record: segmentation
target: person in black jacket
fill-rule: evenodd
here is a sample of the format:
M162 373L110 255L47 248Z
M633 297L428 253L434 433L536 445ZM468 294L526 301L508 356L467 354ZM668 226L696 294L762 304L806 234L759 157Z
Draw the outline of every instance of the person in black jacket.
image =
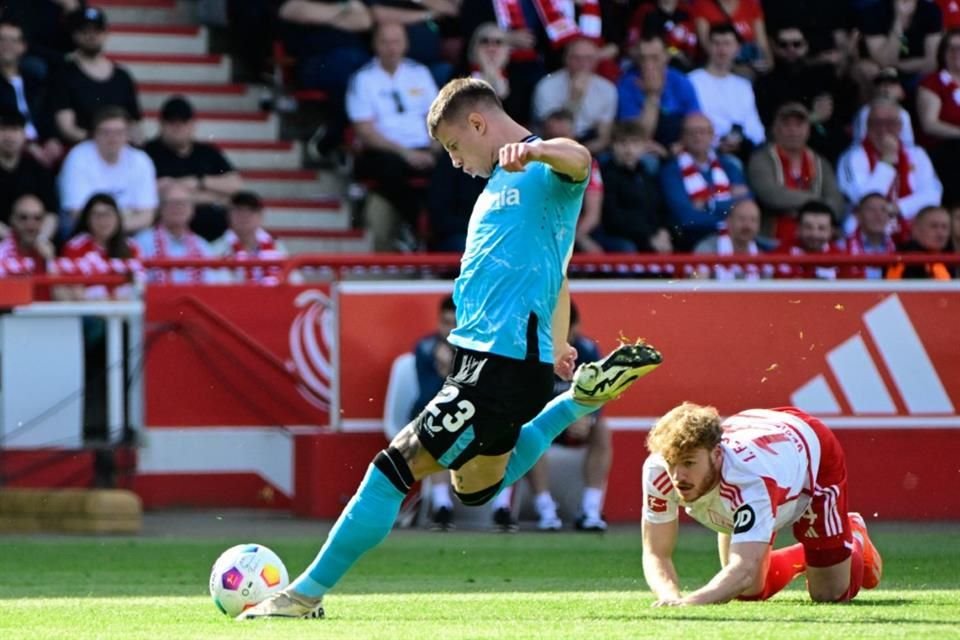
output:
M612 153L600 164L604 188L601 229L593 233L595 238L608 252L646 252L671 253L673 249L670 234L667 228L666 215L658 183L647 167L646 159L656 160L656 156L648 156L651 150L659 146L651 144L639 125L633 122L626 121L616 123L612 136Z

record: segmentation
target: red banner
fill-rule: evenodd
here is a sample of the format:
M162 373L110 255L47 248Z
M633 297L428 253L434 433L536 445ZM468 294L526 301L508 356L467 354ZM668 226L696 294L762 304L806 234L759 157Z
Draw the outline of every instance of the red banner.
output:
M147 289L147 333L145 353L146 423L148 427L328 425L332 396L333 366L332 349L335 320L327 285L306 287L296 286L261 287L252 285L227 287L152 287Z
M598 340L603 351L613 348L621 337L647 339L664 353L665 365L605 411L622 427L640 427L684 400L713 404L724 414L747 408L796 404L825 419L835 415L834 426L960 426L955 410L960 404L960 352L954 332L944 328L960 326L960 289L951 286L891 288L887 285L779 283L773 286L713 286L689 281L655 286L635 282L573 283L574 299L580 309L583 333ZM341 290L341 342L345 356L341 364L341 407L344 420L365 421L380 419L390 362L434 327L438 300L450 289L447 285L397 286L345 282Z

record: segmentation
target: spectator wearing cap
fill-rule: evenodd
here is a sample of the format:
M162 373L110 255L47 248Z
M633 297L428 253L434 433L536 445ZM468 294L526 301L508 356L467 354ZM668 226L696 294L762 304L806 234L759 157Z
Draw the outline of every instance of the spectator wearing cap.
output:
M942 14L933 0L881 0L873 6L859 13L860 19L859 31L863 34L869 59L860 69L868 78L884 67L894 67L904 76L909 86L915 86L918 78L936 70L936 53L943 27Z
M113 196L121 210L124 229L131 234L152 224L158 201L155 168L147 154L129 145L127 113L120 107L108 106L99 110L92 121L93 138L76 145L66 156L59 178L59 188L62 208L66 215L62 230L67 233L72 229L78 213L92 194L102 192Z
M710 119L702 114L692 114L684 120L680 149L675 158L663 164L660 171L660 184L670 215L671 229L676 240L675 249L689 251L704 237L720 230L724 227L726 217L734 201L750 194L739 162L728 154L720 153L713 146L714 132Z
M632 64L621 77L617 85L618 93L618 121L633 121L650 133L654 140L665 147L669 147L680 139L684 119L690 114L700 112L701 108L694 88L685 74L668 66L668 56L662 37L657 34L644 34L629 46L629 54Z
M229 201L228 217L229 227L223 235L212 243L211 248L215 256L237 260L260 259L278 259L286 257L288 253L281 243L263 228L264 212L263 203L259 195L251 191L238 191L232 195ZM280 268L249 267L234 271L234 280L241 282L254 282L262 284L279 284Z
M943 189L926 152L921 147L902 144L900 136L902 125L899 104L888 98L877 98L871 103L866 128L866 136L862 143L855 144L842 156L838 165L838 186L849 202L858 202L869 193L882 193L894 206L901 224L910 222L923 207L940 204Z
M69 14L66 19L76 47L51 84L50 108L53 113L60 137L69 144L81 142L90 136L96 111L106 106L117 106L125 110L132 125L131 138L137 142L141 140L139 123L142 118L136 86L132 77L127 71L110 60L103 51L108 35L106 17L102 10L94 7L88 7Z
M45 213L40 233L43 238L52 238L57 228L59 203L54 174L25 150L26 146L25 120L20 111L3 105L0 109L0 237L7 237L9 233L9 219L14 201L26 194L34 194L41 200Z
M64 151L63 147L55 137L52 118L46 108L46 85L30 68L22 65L23 56L26 50L26 44L21 26L6 15L0 17L0 108L16 110L21 113L25 121L25 132L28 143L28 151L39 161L49 167L61 159Z
M837 184L834 169L828 161L808 146L810 134L810 111L798 101L783 104L776 112L771 129L773 139L753 153L747 166L747 179L764 212L762 231L765 236L778 239L783 244L791 244L795 237L797 212L804 203L813 199L823 201L838 215L845 205Z
M183 96L172 96L161 106L158 136L147 143L144 149L155 165L159 189L173 182L185 188L197 207L191 225L192 230L210 242L221 236L227 228L225 209L230 196L244 187L240 175L221 151L214 146L195 139L194 108Z
M733 73L734 60L740 47L738 34L730 24L720 24L710 28L709 36L704 42L708 55L706 66L687 75L694 88L703 112L712 122L716 138L715 142L721 152L735 155L745 162L751 150L764 141L765 132L757 111L755 95L750 80Z
M900 140L904 144L910 146L915 145L915 138L910 113L902 106L906 98L899 73L895 67L888 67L879 71L873 80L873 97L887 98L894 101L900 106L899 115L901 122ZM853 142L858 143L863 141L866 136L867 120L871 105L865 104L858 110L853 122Z
M617 89L615 85L595 72L598 61L599 50L595 41L585 38L578 38L569 43L565 49L563 68L542 78L537 84L533 96L533 115L536 122L543 123L548 115L563 108L573 114L574 137L585 145L595 155L609 148L612 127L617 111Z

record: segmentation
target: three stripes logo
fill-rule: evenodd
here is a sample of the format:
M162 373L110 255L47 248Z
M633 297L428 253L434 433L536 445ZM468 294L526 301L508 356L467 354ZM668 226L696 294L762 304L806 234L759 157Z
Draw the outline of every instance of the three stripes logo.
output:
M918 415L954 415L954 407L898 295L891 295L862 315L867 332L859 332L826 354L829 373L817 375L795 390L791 396L791 403L813 414L830 415L848 414L877 416ZM878 357L873 355L866 339L870 340Z

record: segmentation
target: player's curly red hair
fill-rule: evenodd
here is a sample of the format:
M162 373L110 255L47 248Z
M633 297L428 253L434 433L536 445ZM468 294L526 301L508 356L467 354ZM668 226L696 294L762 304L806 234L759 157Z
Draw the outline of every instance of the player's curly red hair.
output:
M648 435L647 447L651 452L660 454L668 464L676 463L681 456L697 448L703 447L710 451L719 444L722 436L719 414L714 407L698 405L690 402L684 402L661 417Z

